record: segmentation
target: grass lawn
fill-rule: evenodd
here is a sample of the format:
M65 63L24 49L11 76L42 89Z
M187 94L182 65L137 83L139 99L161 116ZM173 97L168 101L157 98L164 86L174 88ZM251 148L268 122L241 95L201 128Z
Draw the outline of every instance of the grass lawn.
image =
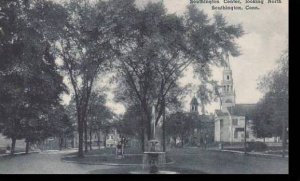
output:
M72 161L80 163L89 164L103 164L107 163L120 164L142 164L143 160L143 154L139 152L135 153L127 154L125 152L124 158L117 158L115 154L115 148L106 148L102 149L92 150L87 153L85 153L85 157L81 158L77 157L77 153L71 153L62 158L62 160L68 161ZM167 162L168 163L172 162L171 161L168 157L166 158Z
M282 153L282 147L280 146L275 146L277 147L271 146L273 147L269 146L271 147L266 147L268 148L264 151L257 151L253 150L256 152L258 152L268 154L281 155ZM244 151L244 148L242 147L240 148L223 148L227 150L240 151ZM286 153L288 153L288 150L285 150Z

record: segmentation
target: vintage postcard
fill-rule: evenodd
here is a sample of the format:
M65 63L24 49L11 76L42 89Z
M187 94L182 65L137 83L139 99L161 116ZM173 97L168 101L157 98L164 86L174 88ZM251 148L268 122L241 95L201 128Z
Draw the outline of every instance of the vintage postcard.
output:
M288 12L289 2L285 0L41 0L0 0L0 174L289 174L289 81Z

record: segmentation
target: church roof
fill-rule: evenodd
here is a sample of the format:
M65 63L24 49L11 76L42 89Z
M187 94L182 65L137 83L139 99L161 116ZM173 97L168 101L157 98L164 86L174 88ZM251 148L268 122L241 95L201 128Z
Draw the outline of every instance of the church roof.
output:
M250 120L251 118L256 104L236 104L235 106L229 107L228 108L229 113L233 116L247 116ZM216 110L215 112L218 117L224 116L228 116L230 115L226 112L221 111L223 110Z
M193 105L199 105L199 104L195 96L194 95L193 99L192 99L190 104Z
M226 112L224 112L220 110L216 110L215 112L218 117L224 116L228 116L230 115Z
M246 116L251 117L252 114L255 108L255 105L257 104L236 104L235 106L228 108L228 112L229 111L231 115L238 116Z
M199 115L200 120L203 122L212 122L213 121L213 117L210 115Z

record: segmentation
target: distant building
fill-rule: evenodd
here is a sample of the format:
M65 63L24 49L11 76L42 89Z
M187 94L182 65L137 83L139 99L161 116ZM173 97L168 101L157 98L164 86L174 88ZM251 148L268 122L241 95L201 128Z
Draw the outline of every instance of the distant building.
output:
M11 146L11 139L7 138L1 134L0 135L0 148L2 149L6 149L7 146Z
M235 100L236 96L233 84L232 71L229 63L229 59L227 58L226 66L223 71L223 78L220 90L219 89L220 95L220 100L221 108L215 111L215 121L214 140L217 142L243 142L245 134L245 120L246 122L246 135L247 141L255 141L256 139L252 129L253 122L249 118L252 112L255 107L255 104L236 104Z
M8 138L0 133L0 154L4 153L4 152L7 148L8 146L10 149L11 145L11 139ZM24 139L20 139L22 140L18 140L16 141L16 145L15 149L17 150L20 150L25 151L25 146L26 144Z
M116 147L116 146L120 140L120 136L115 128L111 128L106 135L104 132L104 131L101 130L92 132L92 134L88 134L88 144L92 144L92 146L105 147ZM73 142L73 147L78 147L78 142L79 138L77 130L75 131L74 132L74 139L72 140ZM91 140L90 138L91 136Z
M199 104L197 98L194 96L191 101L190 106L190 113L187 114L195 114L196 118L197 116L196 125L194 130L194 134L193 134L191 139L190 140L191 145L199 146L205 144L207 144L214 141L214 120L212 115L207 115L204 113L203 112L200 116L198 109Z
M112 129L108 135L107 134L106 143L106 147L113 147L115 148L120 140L121 140L120 136L117 131L116 129Z

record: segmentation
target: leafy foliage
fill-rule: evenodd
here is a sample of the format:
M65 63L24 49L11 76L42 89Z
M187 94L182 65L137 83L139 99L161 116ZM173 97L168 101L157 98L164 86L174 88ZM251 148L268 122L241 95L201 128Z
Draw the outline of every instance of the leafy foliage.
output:
M150 130L151 114L150 107L154 104L158 113L155 119L157 123L169 103L169 99L174 97L174 90L179 89L178 82L179 78L183 76L183 72L188 66L193 65L195 71L205 83L211 75L211 65L224 65L224 55L230 53L234 56L238 56L238 48L234 40L244 34L240 25L228 25L225 21L224 17L220 15L216 15L213 22L209 21L207 15L200 11L194 6L189 6L185 16L181 17L173 14L167 14L162 4L158 3L149 3L144 9L140 10L133 6L136 15L132 17L131 22L122 34L126 36L119 44L120 49L118 57L120 61L118 69L119 87L120 87L119 94L123 93L122 101L139 105L142 109L141 113L145 122L143 125L147 131L148 139L150 136ZM130 18L125 15L125 19Z
M0 77L1 89L0 98L2 130L3 134L12 139L19 139L24 138L28 141L33 142L45 138L45 130L48 123L46 118L54 107L58 106L60 102L60 94L67 90L62 81L63 79L59 72L54 60L55 60L51 47L51 43L56 37L54 36L50 37L51 32L47 31L53 25L55 17L46 17L47 13L54 15L56 11L60 6L48 1L1 1L1 12L3 16L1 19L1 28L3 32L3 36L1 36L0 52L1 60ZM46 16L34 16L37 14L42 14Z
M265 94L258 104L255 112L254 113L254 129L258 135L258 136L262 137L275 136L282 136L282 133L285 132L288 126L288 102L289 98L288 79L288 56L287 52L284 52L278 62L278 67L274 70L269 73L261 79L259 86L260 90L264 92Z
M175 139L180 137L183 147L185 139L190 138L194 131L194 129L200 126L198 122L199 120L199 118L197 114L187 113L181 112L177 112L173 114L171 114L169 115L166 120L166 135Z

